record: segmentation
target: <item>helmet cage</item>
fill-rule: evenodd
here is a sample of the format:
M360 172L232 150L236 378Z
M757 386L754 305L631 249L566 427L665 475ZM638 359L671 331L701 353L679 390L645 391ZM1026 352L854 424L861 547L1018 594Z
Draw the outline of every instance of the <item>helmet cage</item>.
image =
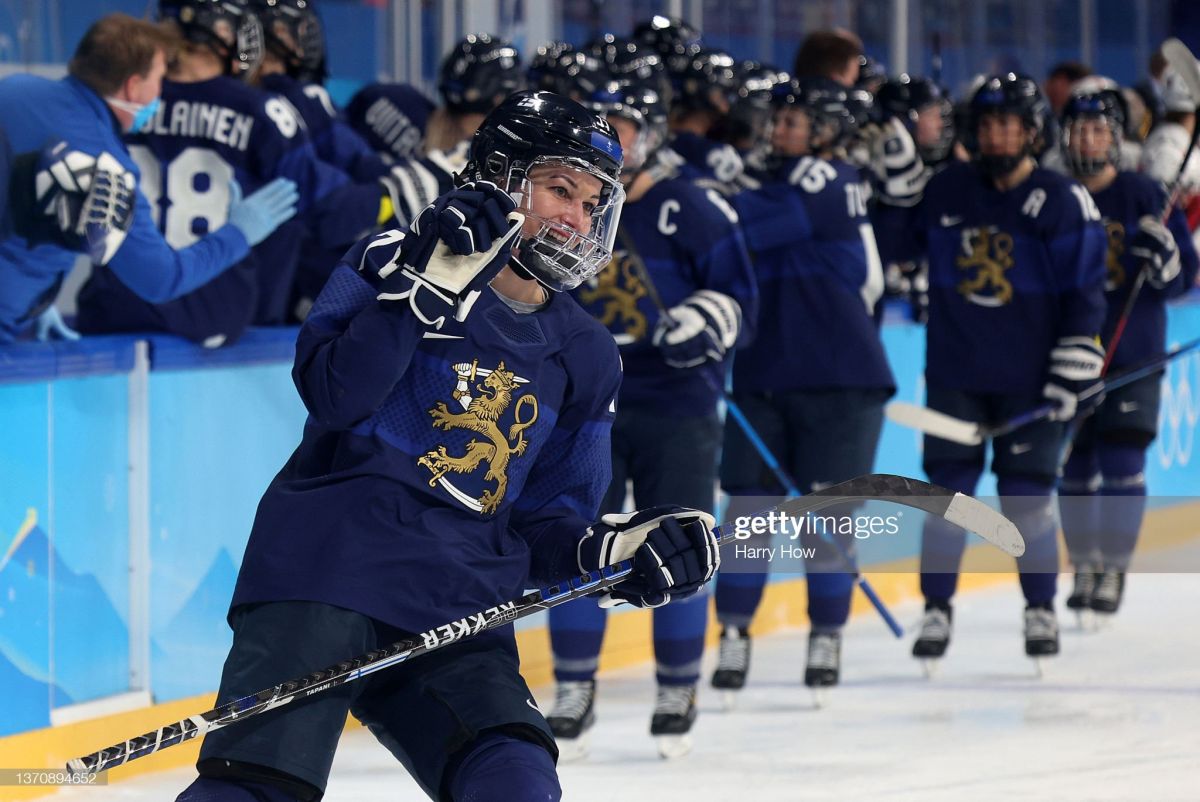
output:
M596 274L611 260L621 211L625 200L625 192L620 183L584 159L561 156L537 157L527 162L492 153L480 168L481 178L493 181L512 196L522 214L538 223L538 229L532 234L521 233L513 247L512 258L522 269L549 289L558 292L571 290ZM601 182L600 199L589 213L591 224L587 232L578 231L537 213L532 208L535 181L530 176L543 166L560 166L589 175Z

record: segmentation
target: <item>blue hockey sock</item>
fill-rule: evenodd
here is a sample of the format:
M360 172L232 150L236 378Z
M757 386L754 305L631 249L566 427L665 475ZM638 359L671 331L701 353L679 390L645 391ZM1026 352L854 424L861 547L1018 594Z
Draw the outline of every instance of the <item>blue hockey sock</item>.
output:
M451 797L456 802L491 802L498 799L507 802L558 802L562 795L552 757L542 746L504 734L492 732L481 736L453 770L448 783Z
M556 681L587 681L593 679L597 669L607 621L607 611L599 607L596 600L591 598L583 598L552 608L549 612L549 623L551 646L554 659Z
M761 601L768 576L764 573L727 573L723 571L718 575L715 585L715 598L718 621L724 626L731 626L739 628L748 628Z
M1077 567L1094 564L1099 558L1100 505L1098 495L1101 482L1099 455L1097 449L1091 446L1076 446L1063 470L1063 475L1059 485L1059 512L1064 535L1072 565Z
M1145 450L1134 446L1103 444L1100 449L1100 464L1104 478L1100 493L1100 551L1104 568L1126 571L1136 546L1146 507Z
M955 594L960 564L966 541L965 533L941 519L930 516L924 522L922 534L920 564L921 576L920 583L922 593L926 600L946 602ZM974 462L963 461L942 463L928 468L930 482L957 492L972 493L977 483L982 469Z
M1025 554L1017 559L1020 583L1027 602L1032 605L1051 603L1055 594L1058 571L1058 553L1057 528L1052 501L1053 486L1044 481L1024 477L1000 476L996 484L1001 497L1001 512L1013 522L1024 537L1026 548Z
M693 685L698 680L708 618L708 592L702 591L689 599L668 604L653 611L654 649L656 664L656 680L663 685Z
M722 627L731 626L741 629L749 628L763 595L768 579L769 563L763 560L735 556L739 553L731 546L722 550L723 567L716 578L714 595L717 618ZM738 487L730 490L729 506L722 518L734 521L738 516L751 515L761 510L757 507L761 502L750 499L763 499L776 495L774 491L759 487ZM736 544L752 548L773 545L769 538L753 536Z

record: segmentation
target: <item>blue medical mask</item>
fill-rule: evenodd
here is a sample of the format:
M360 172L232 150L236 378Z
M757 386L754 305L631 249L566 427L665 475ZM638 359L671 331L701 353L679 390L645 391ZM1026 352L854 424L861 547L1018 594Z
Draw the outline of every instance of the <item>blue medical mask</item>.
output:
M136 104L114 98L107 98L108 102L120 109L133 114L133 118L128 132L132 134L140 133L147 129L151 121L157 112L161 104L161 97L156 97L146 104Z

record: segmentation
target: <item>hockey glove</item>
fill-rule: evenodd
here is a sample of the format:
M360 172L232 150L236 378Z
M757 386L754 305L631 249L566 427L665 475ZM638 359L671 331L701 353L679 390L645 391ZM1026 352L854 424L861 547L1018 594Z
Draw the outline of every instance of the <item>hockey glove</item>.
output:
M1138 229L1132 238L1129 248L1130 255L1145 263L1145 268L1148 272L1147 279L1153 287L1161 289L1170 283L1180 273L1180 259L1178 247L1170 230L1157 218L1151 215L1143 215L1138 222Z
M228 223L241 231L250 246L258 245L274 232L277 228L296 214L299 197L296 183L287 178L276 178L244 198L239 184L235 181L230 183L231 199L228 212Z
M714 576L720 564L718 543L713 531L715 519L707 513L672 505L664 505L630 513L606 515L589 529L578 545L578 562L581 572L588 572L628 559L633 561L633 573L601 599L601 605L606 607L625 602L641 607L659 607L674 599L682 599L693 595Z
M893 117L884 125L883 134L877 138L871 161L876 180L876 192L881 201L892 206L905 207L915 206L921 199L930 174L924 164L911 134L903 122Z
M472 287L486 284L508 262L512 244L521 228L525 216L515 211L514 199L490 182L480 181L450 191L424 209L411 226L395 260L378 273L384 280L377 298L382 302L407 301L408 306L425 325L441 328L447 315L463 321L473 302Z
M668 365L675 368L692 368L709 361L720 362L737 341L742 312L736 301L727 295L711 290L699 290L660 317L651 341L659 349Z
M70 149L68 143L59 141L36 153L22 154L13 161L11 194L17 233L33 242L51 241L88 255L93 264L106 265L122 244L132 223L136 196L135 176L107 151L95 156ZM32 208L24 208L27 199L32 201Z
M1098 393L1081 401L1078 395L1101 379L1105 355L1096 338L1077 336L1061 338L1051 352L1049 374L1042 394L1048 401L1057 405L1057 409L1049 415L1051 421L1070 421L1079 413L1100 403L1104 394Z

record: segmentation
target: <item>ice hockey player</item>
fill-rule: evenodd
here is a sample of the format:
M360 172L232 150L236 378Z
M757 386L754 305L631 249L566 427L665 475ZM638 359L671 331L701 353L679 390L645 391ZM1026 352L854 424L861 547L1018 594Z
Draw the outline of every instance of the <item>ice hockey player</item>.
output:
M1108 369L1113 372L1165 353L1166 300L1185 292L1195 282L1198 260L1182 211L1172 207L1163 223L1169 200L1161 185L1143 174L1120 169L1122 135L1126 125L1126 103L1118 85L1106 78L1092 76L1076 84L1064 106L1062 151L1066 165L1093 196L1107 233L1106 288L1108 311L1103 330L1108 348L1131 292L1139 291ZM1116 613L1121 602L1127 572L1143 519L1147 491L1145 478L1146 450L1157 434L1162 374L1155 374L1109 393L1079 429L1059 487L1060 511L1066 544L1075 570L1074 588L1065 605L1081 615L1090 610L1104 617ZM1145 286L1137 287L1137 275L1143 270Z
M884 282L858 168L846 161L842 148L853 131L853 119L847 107L847 90L828 78L811 77L776 87L771 167L760 190L746 191L732 197L755 265L761 308L755 342L738 354L733 371L733 399L802 493L870 472L882 424L884 402L894 392L894 382L871 314ZM837 549L815 532L801 538L802 547L816 549L814 558L803 561L808 578L808 612L811 625L804 681L810 689L832 686L839 681L841 630L848 617L853 579ZM713 687L732 692L744 686L749 665L749 628L768 576L748 560L721 574L716 589L716 610L722 633ZM738 504L761 508L763 496L777 496L785 491L736 420L727 416L720 482L732 498L729 517L754 512ZM852 553L853 533L827 532ZM830 515L851 514L851 507L835 507Z
M717 408L731 351L750 336L756 308L754 279L735 215L723 198L656 164L667 133L667 108L653 74L643 78L621 66L651 60L658 71L657 55L627 40L613 39L600 48L620 50L620 58L592 58L589 62L602 77L591 74L584 83L595 88L585 102L594 111L606 115L620 137L626 158L621 177L628 195L613 259L599 274L574 292L583 307L609 329L620 348L624 374L612 436L613 478L600 509L606 514L625 510L627 482L632 482L633 502L640 507L674 503L712 512L721 429ZM690 731L696 715L696 690L707 625L707 593L653 610L653 638L658 689L649 729L663 758L677 757L690 749ZM582 757L595 716L596 676L608 613L589 598L551 609L550 630L557 685L555 706L548 719L564 759Z
M390 231L356 244L336 269L300 332L293 378L310 413L301 443L261 500L229 612L234 635L218 698L228 700L515 598L524 588L552 582L630 557L636 569L612 596L647 607L696 593L720 565L710 514L678 507L657 507L634 514L593 518L609 481L609 435L621 372L612 336L565 294L608 263L623 200L620 145L611 126L579 105L553 94L522 92L509 97L486 118L474 138L462 182L420 214L408 232ZM180 795L179 802L316 800L322 795L348 711L364 722L433 799L559 800L555 741L520 674L512 627L477 635L401 665L212 733L201 748L198 779Z
M0 81L0 121L16 153L35 152L70 132L70 149L94 160L106 152L137 180L140 172L121 135L144 130L153 123L168 55L174 51L177 42L153 24L116 13L102 18L89 28L77 48L63 80L57 82L20 74ZM149 200L137 190L127 235L107 260L107 268L137 296L156 303L171 301L218 276L247 255L249 248L295 212L294 190L253 194L236 201L225 195L219 220L199 231L187 246L174 247L157 229ZM0 342L12 340L54 299L59 285L75 263L78 248L48 242L33 247L22 237L14 234L0 243Z
M386 161L339 115L328 92L322 84L325 71L325 45L322 25L310 0L253 0L250 8L262 26L263 36L262 60L258 68L256 82L259 87L284 99L290 104L304 127L318 156L324 161L336 167L355 181L365 182L375 180L388 172Z
M951 158L955 135L953 124L953 105L943 88L928 78L901 74L883 84L874 98L884 129L881 152L875 154L874 177L877 192L899 205L917 202L929 177L946 166ZM903 296L910 302L912 319L924 324L928 313L928 276L927 263L923 260L885 265L885 282L888 296ZM896 130L896 125L903 126L904 132ZM913 170L921 171L919 177L912 174Z
M1057 575L1057 546L1052 501L1065 424L1079 412L1078 394L1098 379L1104 357L1098 339L1105 312L1103 293L1105 238L1099 212L1087 190L1072 179L1037 167L1033 157L1040 149L1045 102L1033 79L1009 73L986 78L970 98L963 137L974 160L970 163L955 162L930 179L920 203L911 208L879 206L876 229L885 258L901 260L927 256L929 264L929 308L925 373L928 406L961 419L995 424L1047 402L1058 405L1054 415L994 440L991 453L1003 511L1022 531L1028 548L1018 562L1024 600L1025 654L1037 658L1059 653L1059 633L1053 605ZM912 654L933 660L944 655L951 636L952 603L966 536L927 521L922 538L920 583L926 611ZM932 482L965 493L972 493L984 467L985 445L965 446L926 436L922 463Z

